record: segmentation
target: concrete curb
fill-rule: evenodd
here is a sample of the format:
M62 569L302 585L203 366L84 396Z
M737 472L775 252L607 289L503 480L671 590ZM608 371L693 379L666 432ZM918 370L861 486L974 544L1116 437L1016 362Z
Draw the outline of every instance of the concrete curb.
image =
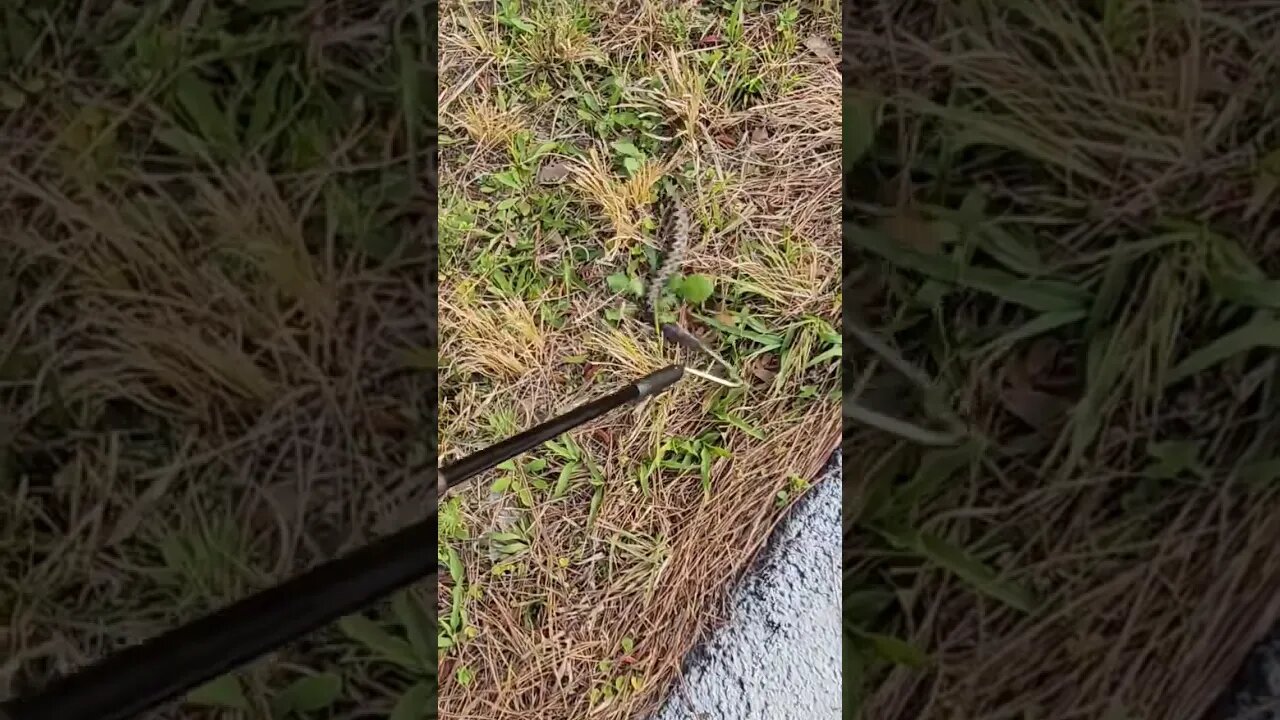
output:
M683 686L678 685L654 720L838 720L841 716L841 612L842 600L841 461L837 452L827 470L775 530L757 562L734 592L727 624L717 630L686 659Z
M1235 678L1232 689L1224 695L1210 715L1221 720L1280 720L1280 627L1253 649Z

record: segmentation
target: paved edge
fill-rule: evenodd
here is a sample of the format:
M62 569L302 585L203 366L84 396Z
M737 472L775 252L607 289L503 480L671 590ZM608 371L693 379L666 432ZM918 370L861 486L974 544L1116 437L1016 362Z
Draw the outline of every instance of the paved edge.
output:
M755 563L734 590L726 624L712 632L685 660L684 676L653 720L838 720L841 715L841 616L842 594L841 551L842 464L838 451L819 479L778 525Z
M1232 688L1221 697L1207 717L1223 720L1280 720L1280 626L1253 648L1233 681Z

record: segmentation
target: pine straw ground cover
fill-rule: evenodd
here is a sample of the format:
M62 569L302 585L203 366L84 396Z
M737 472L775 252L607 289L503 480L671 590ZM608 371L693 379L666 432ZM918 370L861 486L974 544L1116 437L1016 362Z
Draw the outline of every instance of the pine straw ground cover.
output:
M922 448L865 425L849 427L846 538L847 712L867 718L1020 718L1193 719L1203 717L1252 645L1280 613L1280 375L1280 235L1276 231L1280 197L1280 5L1273 2L968 2L869 3L846 17L845 199L847 328L858 317L929 378L929 390L915 406L885 401L904 396L902 374L852 352L844 376L850 394L926 426L949 410L965 420L967 439L952 447Z
M695 221L684 277L673 284L682 301L668 306L717 346L746 378L747 388L731 391L694 380L641 407L622 411L486 476L441 507L440 645L440 716L456 719L643 717L670 692L683 657L715 621L727 591L781 513L823 464L838 439L838 140L837 11L835 2L791 4L550 1L540 2L448 2L441 6L441 450L443 461L496 441L679 357L634 315L641 286L655 265L653 198L679 186Z
M409 468L432 457L434 373L431 243L435 202L425 183L429 161L434 28L425 8L374 2L240 3L215 1L185 3L23 1L0 7L0 697L7 698L126 644L155 635L418 518L428 483ZM420 587L394 604L311 636L194 694L191 702L154 717L204 718L385 717L399 703L404 719L425 717L435 665L425 591ZM382 629L416 624L421 630L392 637Z

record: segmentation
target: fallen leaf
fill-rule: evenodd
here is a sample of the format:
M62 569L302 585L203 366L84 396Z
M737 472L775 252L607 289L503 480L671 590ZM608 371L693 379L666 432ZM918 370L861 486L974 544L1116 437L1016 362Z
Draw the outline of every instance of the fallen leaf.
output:
M848 94L842 99L842 168L847 172L857 164L872 148L878 128L878 107L874 98L861 95Z
M747 363L747 370L751 375L764 382L771 382L776 378L779 365L778 359L774 356L770 355L765 355Z
M611 431L605 428L598 428L592 432L592 437L599 443L607 448L611 448L613 444L613 435Z
M247 711L251 708L238 675L228 673L219 676L203 685L191 690L184 700L189 703L210 708L220 708Z
M823 38L816 36L810 36L804 40L804 46L821 59L833 61L838 60L838 55L832 49L829 43Z
M1037 431L1051 433L1061 427L1073 405L1068 399L1026 387L1007 386L1001 390L1000 399L1005 408L1012 414Z
M571 173L571 168L567 163L557 162L549 162L539 168L537 175L537 183L545 185L551 185L563 183Z
M1034 341L1027 350L1024 360L1024 364L1027 375L1033 382L1048 376L1056 366L1061 347L1061 343L1053 337L1041 337Z

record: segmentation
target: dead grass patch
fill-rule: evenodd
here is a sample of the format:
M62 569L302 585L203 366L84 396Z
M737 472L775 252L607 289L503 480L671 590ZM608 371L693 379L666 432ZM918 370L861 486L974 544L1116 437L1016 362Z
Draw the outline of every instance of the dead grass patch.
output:
M846 288L859 298L852 309L932 375L923 396L869 354L855 356L844 377L862 379L862 402L929 423L954 406L964 417L974 444L930 452L856 424L844 437L854 474L846 522L846 703L867 718L1197 718L1208 710L1252 645L1277 621L1276 508L1276 360L1268 334L1275 301L1232 291L1247 276L1276 288L1266 270L1269 228L1246 210L1263 180L1250 157L1275 148L1274 97L1252 89L1276 82L1280 67L1262 48L1272 47L1278 17L1226 3L1111 4L1101 13L1068 2L1027 5L976 2L963 11L912 2L846 19L846 58L856 79L846 113L846 232L859 263L846 269ZM1232 271L1209 258L1220 252L1235 258Z
M442 17L442 74L465 80L484 62L466 49L482 45L509 59L507 81L471 83L458 102L482 102L490 93L521 93L535 120L499 159L464 141L442 154L442 178L463 191L443 206L444 275L456 291L442 290L442 447L462 454L678 359L686 359L635 318L636 289L655 268L653 201L679 188L696 222L684 272L708 274L716 291L704 304L677 309L745 371L749 387L731 393L696 381L610 417L482 478L446 507L439 542L456 571L440 579L439 612L450 647L440 661L442 718L629 718L655 711L675 681L684 656L716 621L727 591L766 538L782 509L778 492L816 474L828 458L836 437L835 360L838 355L837 87L831 63L810 56L795 38L834 32L834 10L782 9L741 14L697 4L534 2L520 18L475 21L491 8L461 4ZM520 62L533 40L521 21L541 26L586 28L582 46L600 49L601 57L567 64L564 51L547 52L539 73ZM543 338L517 348L512 329L496 326L500 307L539 321ZM480 363L478 355L531 353L520 376ZM489 39L467 39L480 26Z
M177 8L52 3L6 7L4 48L0 55L0 227L0 625L0 695L9 696L274 583L420 516L411 511L425 488L411 469L434 454L434 379L420 360L434 349L434 203L419 173L431 148L425 107L413 97L427 59L426 29L417 15L371 4L307 9L198 3ZM264 717L297 678L332 671L343 691L328 699L325 711L385 713L418 677L350 659L372 653L328 628L226 678L246 699L235 717ZM228 716L194 701L156 710L155 718Z

